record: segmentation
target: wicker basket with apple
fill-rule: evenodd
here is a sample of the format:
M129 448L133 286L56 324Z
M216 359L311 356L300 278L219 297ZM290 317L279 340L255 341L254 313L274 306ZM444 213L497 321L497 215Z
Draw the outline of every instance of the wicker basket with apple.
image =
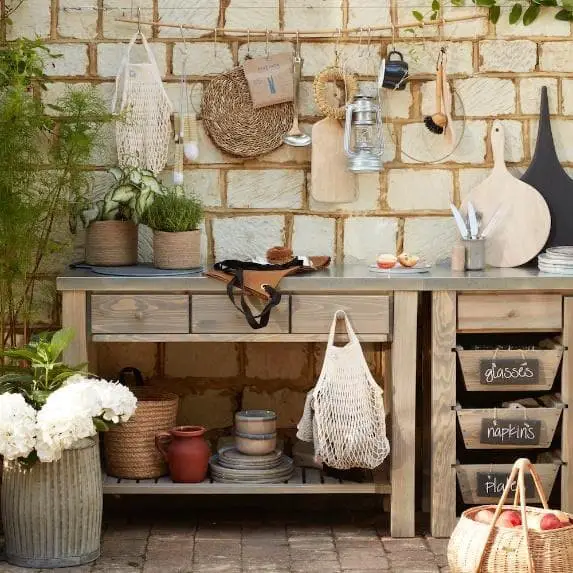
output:
M564 512L550 510L537 472L529 459L521 458L515 462L502 496L497 506L479 506L463 512L448 544L448 562L451 573L573 573L573 516ZM526 507L525 502L525 470L530 471L544 508ZM516 487L513 505L505 505L514 482Z

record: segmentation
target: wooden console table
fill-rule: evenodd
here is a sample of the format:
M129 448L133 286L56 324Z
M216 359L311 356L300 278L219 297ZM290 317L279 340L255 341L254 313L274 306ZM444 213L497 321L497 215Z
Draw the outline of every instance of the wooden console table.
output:
M416 355L418 301L419 279L389 277L370 273L366 267L337 267L310 275L285 278L281 284L283 296L280 306L274 309L269 326L259 331L251 330L243 316L234 309L227 298L222 284L202 276L151 278L112 277L77 270L58 278L57 285L62 294L63 326L73 328L77 335L63 358L70 363L89 362L92 371L98 372L92 349L97 342L229 342L301 342L326 341L331 320L336 310L345 309L362 341L387 342L391 344L391 368L385 384L385 400L391 422L390 440L391 450L390 458L368 483L345 482L321 475L317 470L299 470L288 483L267 485L202 483L198 484L173 484L167 477L156 480L122 480L104 476L104 493L123 494L149 493L164 494L238 494L370 493L390 496L391 534L396 537L414 537L415 483Z

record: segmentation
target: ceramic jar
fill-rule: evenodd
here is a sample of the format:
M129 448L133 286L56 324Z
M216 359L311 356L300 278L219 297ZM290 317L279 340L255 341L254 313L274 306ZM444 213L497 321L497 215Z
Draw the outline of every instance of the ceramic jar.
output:
M178 426L166 432L157 433L155 440L157 448L164 457L168 465L172 481L176 483L196 483L201 482L206 478L210 453L210 448L204 437L206 429L200 426Z
M243 410L235 414L235 431L242 434L271 434L276 432L276 412L269 410Z

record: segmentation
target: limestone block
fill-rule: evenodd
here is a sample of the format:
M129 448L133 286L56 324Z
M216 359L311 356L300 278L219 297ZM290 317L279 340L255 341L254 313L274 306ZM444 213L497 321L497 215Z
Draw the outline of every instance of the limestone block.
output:
M308 344L302 343L279 344L258 342L245 344L246 360L245 369L247 377L265 380L298 380L304 376L307 371L309 354Z
M52 53L61 55L62 56L54 59L48 60L44 69L47 76L81 76L86 75L88 66L88 56L87 45L83 44L59 44L50 47Z
M421 218L408 218L405 223L404 236L404 251L420 256L427 262L431 264L447 259L451 254L452 247L459 236L459 232L452 217L425 217Z
M219 13L219 2L216 0L194 0L192 7L187 0L158 0L158 10L160 20L171 23L180 24L187 24L191 22L195 25L210 27L214 28L218 25ZM181 38L181 32L186 37L198 37L211 33L208 31L196 31L187 29L167 28L159 28L159 36L162 38Z
M319 202L314 199L310 192L311 179L309 175L307 183L309 190L309 197L310 209L314 212L360 212L375 211L380 209L380 197L381 191L380 174L376 173L367 173L356 175L358 190L357 197L354 202L344 203L329 203Z
M308 256L315 255L327 255L334 258L335 252L335 234L336 224L335 219L331 218L321 217L306 215L296 215L294 218L294 226L292 243L292 247L295 254Z
M166 377L185 378L227 378L237 376L239 372L239 345L232 343L211 343L207 342L198 344L179 342L165 344L165 373ZM234 312L230 305L229 312Z
M180 399L177 420L178 425L197 425L205 427L209 430L227 428L233 426L234 422L234 414L237 409L237 403L235 394L229 390L206 389L201 393L189 393L185 395Z
M541 45L540 62L539 67L541 71L552 72L573 72L573 42L545 42Z
M103 19L103 37L111 39L130 39L137 31L137 24L117 21L117 19L123 17L137 20L138 15L137 8L139 7L142 21L153 21L153 0L140 0L135 4L126 3L125 0L106 0L105 5L108 10L104 10ZM147 25L142 25L141 29L148 39L151 37L151 27Z
M529 40L487 40L479 43L480 65L480 71L521 72L529 72L534 70L537 62L537 44Z
M99 43L97 46L97 65L98 75L102 77L112 78L116 77L121 62L125 55L127 48L127 43ZM150 46L155 58L160 72L163 77L166 73L166 44L150 42ZM147 53L141 45L139 44L133 46L130 55L130 61L133 63L143 63L148 61Z
M91 39L95 37L97 32L97 21L98 17L97 6L97 0L92 0L82 3L82 10L74 10L77 6L77 1L73 0L60 0L58 16L58 24L57 29L60 36L66 38Z
M457 114L473 117L513 114L516 110L516 92L515 85L512 80L508 79L481 77L474 77L455 81L455 87L463 103L463 110L458 98L454 98L455 110Z
M226 43L217 43L216 48L213 42L198 42L192 44L192 47L184 46L181 42L175 45L173 51L173 75L180 75L184 72L189 76L198 76L213 75L219 73L225 72L233 67L233 61L230 44ZM186 49L189 49L189 56L186 55Z
M437 170L391 169L388 174L388 205L391 210L400 211L431 210L447 210L453 195L453 176L451 172L446 170Z
M107 379L116 380L121 369L130 366L139 369L145 377L153 376L155 369L157 354L157 344L151 343L114 342L112 343L99 343L96 345L98 370L97 374Z
M547 86L548 90L549 105L550 113L553 114L557 113L558 102L557 87L557 78L540 77L536 78L524 78L520 80L519 85L521 112L525 114L539 115L541 90L543 86ZM563 79L562 83L563 99L566 100L566 96L567 90L566 85L570 80Z
M344 263L366 263L373 264L380 253L395 253L396 247L398 222L397 218L371 217L362 217L358 216L346 219L344 227Z
M45 0L27 0L11 15L12 25L7 27L7 40L13 40L22 37L33 39L37 37L48 37L50 34L50 9L51 3ZM10 4L15 6L15 3Z

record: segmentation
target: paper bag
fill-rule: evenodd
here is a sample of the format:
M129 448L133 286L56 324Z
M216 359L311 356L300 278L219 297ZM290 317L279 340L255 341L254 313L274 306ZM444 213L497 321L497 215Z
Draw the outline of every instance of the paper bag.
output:
M248 84L254 109L291 101L294 97L293 76L293 64L291 55L287 53L282 53L266 57L249 59L244 62L243 67Z

